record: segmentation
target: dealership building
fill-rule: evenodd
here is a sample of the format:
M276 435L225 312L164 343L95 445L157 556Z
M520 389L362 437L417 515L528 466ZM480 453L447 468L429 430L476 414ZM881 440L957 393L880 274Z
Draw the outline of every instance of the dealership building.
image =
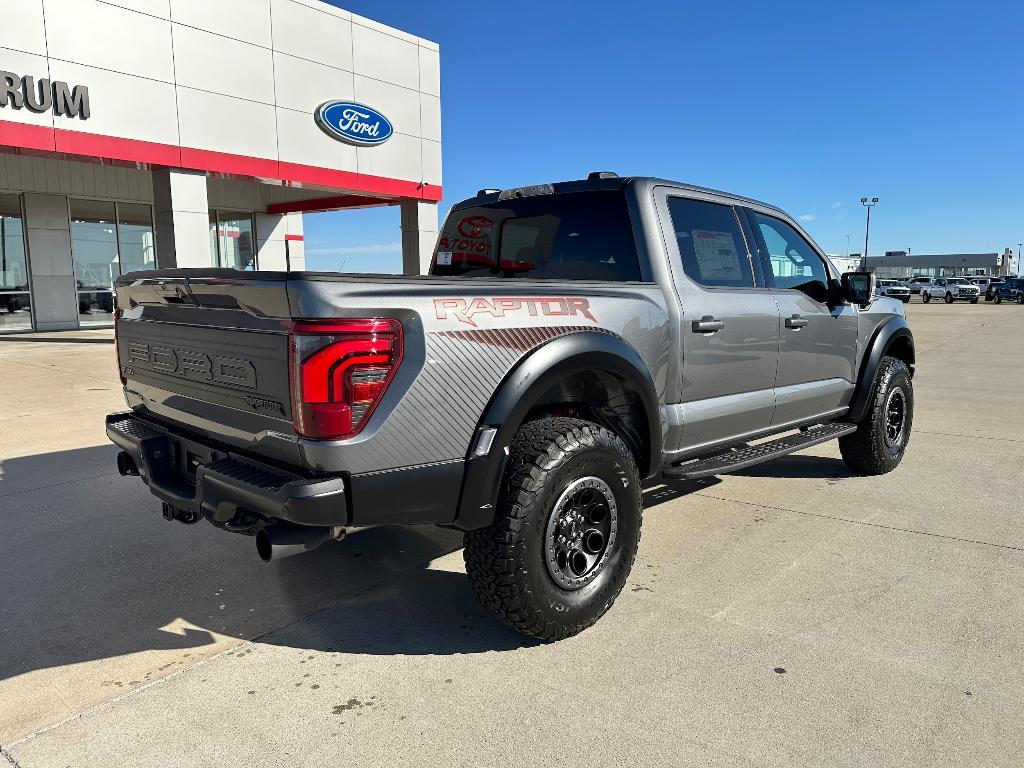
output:
M0 330L66 330L112 323L112 281L130 271L177 267L296 270L305 268L302 213L383 206L400 206L404 270L422 272L436 239L441 180L439 49L434 43L315 0L5 0L0 0L0 253Z

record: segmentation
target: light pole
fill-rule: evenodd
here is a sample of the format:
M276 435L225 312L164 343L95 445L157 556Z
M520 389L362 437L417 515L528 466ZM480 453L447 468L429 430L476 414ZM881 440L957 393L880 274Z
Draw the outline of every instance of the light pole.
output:
M847 258L849 258L851 250L850 243L850 234L846 234L847 244L847 250L846 254Z
M878 203L878 197L872 197L869 203L868 197L863 197L859 200L867 209L865 236L865 243L864 252L862 258L862 270L867 271L868 245L869 240L870 218L871 208Z
M1021 253L1021 248L1024 243L1018 243L1017 266L1017 273L1019 277L1021 273L1020 267Z

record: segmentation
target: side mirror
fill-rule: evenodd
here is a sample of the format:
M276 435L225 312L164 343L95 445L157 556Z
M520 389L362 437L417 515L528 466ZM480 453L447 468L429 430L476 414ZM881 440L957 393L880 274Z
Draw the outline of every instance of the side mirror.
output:
M843 298L850 303L865 306L871 302L875 294L876 286L876 278L874 273L860 272L850 272L842 274L841 285Z

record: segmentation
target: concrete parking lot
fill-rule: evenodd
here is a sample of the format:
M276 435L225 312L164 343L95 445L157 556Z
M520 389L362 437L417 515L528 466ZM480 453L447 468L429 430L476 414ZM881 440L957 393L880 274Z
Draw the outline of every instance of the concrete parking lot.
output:
M263 565L248 538L165 522L140 480L119 477L101 425L104 413L122 407L110 331L0 337L0 742L4 761L22 768L53 766L541 765L1020 766L1024 747L1024 503L1024 307L917 302L907 307L918 346L915 431L905 461L895 473L877 479L850 475L832 444L714 481L648 488L643 539L635 570L617 605L595 628L552 646L532 643L481 614L463 572L459 534L438 529L370 529L301 557Z

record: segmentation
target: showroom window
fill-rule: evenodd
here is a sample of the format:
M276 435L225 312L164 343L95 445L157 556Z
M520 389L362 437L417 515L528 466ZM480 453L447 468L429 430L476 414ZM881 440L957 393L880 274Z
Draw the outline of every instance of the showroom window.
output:
M151 206L143 204L81 199L69 199L69 207L73 258L80 326L112 324L115 303L114 280L122 273L157 268L155 250Z
M210 211L210 229L211 251L215 264L219 267L248 271L257 269L253 218L252 213L224 211Z
M15 329L30 329L32 325L29 281L20 194L0 193L0 331Z

